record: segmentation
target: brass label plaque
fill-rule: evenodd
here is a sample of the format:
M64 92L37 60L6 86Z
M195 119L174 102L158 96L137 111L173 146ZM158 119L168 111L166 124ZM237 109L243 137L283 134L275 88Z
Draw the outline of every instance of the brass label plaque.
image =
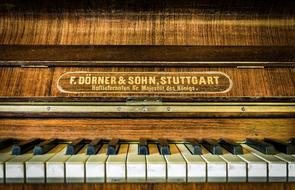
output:
M180 95L184 94L213 93L226 93L232 88L232 82L229 76L221 72L88 72L80 71L78 72L67 72L61 75L57 82L57 86L60 92L67 93L94 93L102 95L106 94L121 95L144 95L148 94L153 95Z

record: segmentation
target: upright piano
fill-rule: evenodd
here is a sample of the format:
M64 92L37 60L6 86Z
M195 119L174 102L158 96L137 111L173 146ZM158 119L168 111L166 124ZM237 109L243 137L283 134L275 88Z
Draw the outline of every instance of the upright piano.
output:
M0 189L85 189L230 189L258 189L262 190L277 189L295 189L295 7L295 2L290 0L275 1L239 0L138 0L58 0L0 0Z

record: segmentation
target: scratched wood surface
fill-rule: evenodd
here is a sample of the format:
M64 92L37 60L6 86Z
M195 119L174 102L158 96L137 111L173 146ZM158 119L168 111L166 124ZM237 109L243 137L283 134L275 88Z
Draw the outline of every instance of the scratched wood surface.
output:
M173 0L166 0L162 1L152 0L137 1L133 0L118 0L114 1L104 0L95 1L63 0L58 1L40 0L23 1L19 0L1 0L0 5L0 44L41 44L88 45L93 44L124 45L128 44L147 45L247 45L294 45L295 39L295 24L294 1L286 0L270 0L266 2L254 0L200 0L196 1L188 0L177 1Z
M63 97L65 102L72 97L92 97L98 98L96 100L108 101L115 100L111 97L128 97L128 94L109 94L107 93L103 95L94 93L70 93L60 92L57 86L57 82L61 75L66 72L76 71L117 72L170 72L213 71L220 71L228 75L231 79L233 83L232 88L229 92L224 93L202 94L191 94L184 97L181 93L179 100L197 97L225 97L230 100L231 98L242 101L244 97L270 97L291 98L295 96L295 77L295 68L275 68L253 69L221 68L182 68L142 67L101 67L97 68L93 67L63 67L41 68L4 67L0 69L0 95L2 100L5 97L10 98L14 97L23 98L50 98ZM140 94L139 92L138 96L146 96L146 94ZM161 95L168 98L169 94L165 95ZM150 95L157 96L156 93ZM177 97L179 95L172 95Z

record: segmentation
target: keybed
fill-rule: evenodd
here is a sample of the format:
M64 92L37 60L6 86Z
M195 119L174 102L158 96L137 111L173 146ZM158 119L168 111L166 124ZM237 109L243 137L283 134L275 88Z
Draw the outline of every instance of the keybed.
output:
M177 182L181 183L206 182L295 182L295 156L291 154L287 154L279 151L264 142L253 140L256 144L252 147L245 143L237 143L227 140L217 140L209 139L202 141L189 139L191 140L181 142L171 141L166 139L154 140L141 139L138 141L127 141L116 139L109 141L100 139L92 140L78 139L68 143L63 141L59 142L54 139L55 146L52 146L52 140L48 141L26 141L26 143L11 141L11 142L23 145L29 142L31 149L18 155L12 155L15 145L3 146L5 148L0 149L0 182L3 183L147 183L156 183ZM286 143L286 145L291 151L295 143ZM37 146L42 154L34 155L34 151ZM95 148L89 156L89 145ZM271 152L265 150L264 146L272 150ZM50 148L46 145L50 143Z

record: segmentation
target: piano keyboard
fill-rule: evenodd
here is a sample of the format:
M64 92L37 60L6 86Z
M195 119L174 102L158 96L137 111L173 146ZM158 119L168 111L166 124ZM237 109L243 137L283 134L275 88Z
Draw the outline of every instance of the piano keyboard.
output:
M117 139L107 140L98 139L92 140L79 139L69 142L53 139L43 141L39 139L20 141L13 139L2 139L0 142L0 183L121 183L170 182L190 183L193 182L295 182L295 147L294 138L286 142L272 139L256 140L258 139L246 139L244 143L239 143L226 139L218 139L220 140L208 139L199 140L193 139L187 139L181 142L171 141L166 139L152 140L141 139L138 141L126 141Z

